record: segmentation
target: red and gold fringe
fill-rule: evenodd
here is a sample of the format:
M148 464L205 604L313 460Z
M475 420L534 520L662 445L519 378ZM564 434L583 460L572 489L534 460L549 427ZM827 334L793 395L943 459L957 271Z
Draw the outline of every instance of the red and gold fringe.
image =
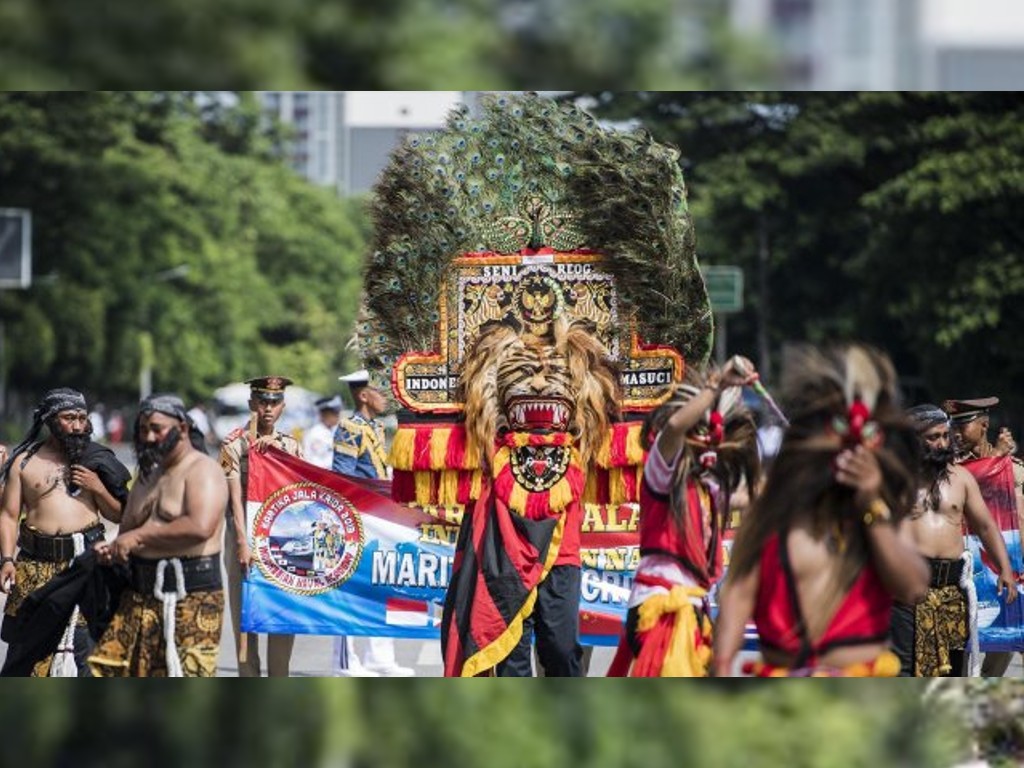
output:
M396 501L426 505L466 504L479 497L482 478L478 460L466 453L467 438L464 425L458 424L400 426L393 440L388 461L395 471L391 494ZM582 499L591 503L633 503L639 500L640 482L645 455L639 440L641 425L638 421L613 424L583 482ZM507 460L507 449L529 445L572 445L573 439L569 433L536 434L509 432L497 440L499 450L493 461L493 477L498 477ZM560 504L565 493L559 489L555 503ZM519 500L524 508L527 502L524 496ZM580 464L574 448L574 463ZM541 502L529 502L535 508Z
M611 428L595 454L594 463L599 467L604 469L642 465L647 455L640 444L641 422L620 422L612 424Z
M466 451L466 433L463 425L417 425L400 427L394 436L388 461L395 470L411 471L442 470L468 470L479 469L479 464L475 457L469 456Z
M478 498L481 492L482 474L480 470L444 470L440 471L428 470L412 472L400 470L395 470L392 481L392 498L396 501L404 503L413 503L423 506L433 505L448 506L457 504L464 505Z

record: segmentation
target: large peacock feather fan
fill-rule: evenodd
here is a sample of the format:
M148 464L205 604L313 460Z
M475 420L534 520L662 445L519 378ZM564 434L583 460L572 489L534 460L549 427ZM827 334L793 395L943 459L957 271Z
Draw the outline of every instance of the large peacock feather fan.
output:
M464 106L451 113L442 131L408 137L392 156L375 189L373 249L365 268L364 303L355 334L367 368L386 377L399 356L408 351L430 351L438 346L439 301L445 269L457 254L486 251L505 254L546 247L562 251L589 249L604 254L615 280L624 322L634 322L642 342L675 346L689 362L705 362L711 349L712 317L706 289L697 265L694 234L676 149L657 143L645 131L625 132L603 127L586 111L531 94L484 96L477 115Z

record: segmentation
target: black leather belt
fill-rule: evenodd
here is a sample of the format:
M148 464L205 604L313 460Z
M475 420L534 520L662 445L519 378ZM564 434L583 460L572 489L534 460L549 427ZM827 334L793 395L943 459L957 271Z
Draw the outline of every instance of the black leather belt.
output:
M213 591L222 588L220 561L220 554L204 556L180 558L185 592ZM153 594L157 576L157 567L160 560L131 556L129 564L131 576L130 587L141 594ZM164 567L163 582L163 592L168 593L177 591L177 580L175 570L169 559Z
M950 586L959 586L965 562L961 559L952 559L928 558L931 571L930 587L935 588Z
M20 529L18 543L20 550L20 555L33 560L49 562L64 562L75 558L73 534L49 535L38 532L23 523ZM84 535L86 549L90 549L92 544L103 539L105 531L104 527L100 522L80 532Z

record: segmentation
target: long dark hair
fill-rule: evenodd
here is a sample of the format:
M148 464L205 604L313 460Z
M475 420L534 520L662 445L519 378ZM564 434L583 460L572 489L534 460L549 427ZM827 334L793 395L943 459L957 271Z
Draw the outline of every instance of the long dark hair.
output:
M869 557L868 542L859 518L864 512L856 508L853 490L834 481L834 461L842 447L843 424L854 401L862 402L870 411L870 418L878 427L881 442L874 449L883 477L881 495L898 521L910 511L915 500L920 451L917 434L900 408L896 374L887 356L875 349L859 345L842 345L823 349L807 346L791 350L785 362L782 384L783 406L791 422L770 470L762 493L757 496L740 529L731 554L728 581L740 579L758 567L765 542L773 533L782 536L798 522L808 522L813 536L821 538L838 529L843 540L842 561L834 584L830 587L821 616L827 621Z
M756 426L751 413L742 403L741 392L736 388L724 392L713 408L719 408L723 417L724 437L716 449L717 460L711 468L700 467L699 456L707 448L695 435L696 429L708 423L703 420L687 434L682 455L674 473L670 498L670 510L674 522L681 531L684 527L688 509L686 484L688 479L707 473L721 488L723 503L722 514L728 514L730 495L744 479L752 490L759 481L761 468L756 437ZM709 372L688 368L683 384L676 387L669 400L649 415L644 424L641 434L641 444L649 447L674 412L681 408L707 384Z

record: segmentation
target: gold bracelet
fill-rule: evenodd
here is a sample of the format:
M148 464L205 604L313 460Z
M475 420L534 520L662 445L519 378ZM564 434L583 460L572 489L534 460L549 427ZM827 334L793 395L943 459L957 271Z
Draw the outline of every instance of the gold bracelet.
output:
M892 519L892 514L890 509L883 499L879 498L874 498L868 506L863 515L863 521L866 527L870 527L877 522L891 523Z

